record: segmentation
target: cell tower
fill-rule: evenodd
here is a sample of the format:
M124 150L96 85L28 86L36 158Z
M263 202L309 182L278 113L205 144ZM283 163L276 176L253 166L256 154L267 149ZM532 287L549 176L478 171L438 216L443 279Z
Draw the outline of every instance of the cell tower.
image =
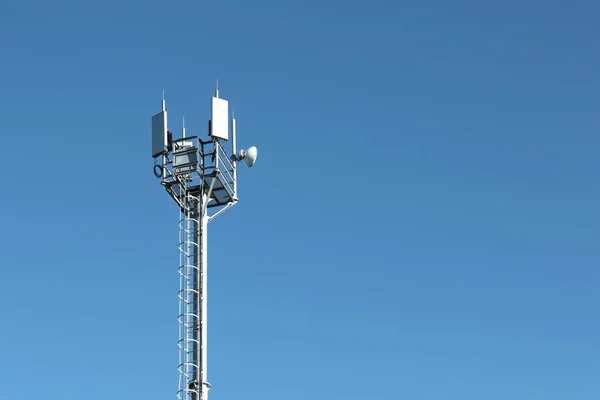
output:
M179 229L179 247L180 261L179 266L180 288L178 293L179 303L178 321L179 325L178 347L179 351L179 382L177 397L181 400L207 400L210 385L207 379L207 226L210 221L238 202L237 181L237 162L242 161L251 168L257 157L257 150L254 146L238 153L236 149L236 120L232 117L230 125L228 100L219 98L218 86L212 101L211 119L208 124L208 140L203 140L198 136L186 136L184 121L181 139L173 139L173 134L168 130L166 105L163 92L162 111L152 117L152 156L154 160L154 173L168 193L180 208ZM231 154L227 152L223 144L229 140L230 127L231 131Z

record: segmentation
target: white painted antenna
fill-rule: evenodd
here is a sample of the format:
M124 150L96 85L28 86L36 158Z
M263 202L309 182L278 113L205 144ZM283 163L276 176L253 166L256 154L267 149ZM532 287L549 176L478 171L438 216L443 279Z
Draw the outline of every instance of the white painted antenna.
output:
M234 200L238 200L237 189L237 165L236 158L237 160L236 154L237 150L236 149L237 144L236 143L236 122L234 113L234 109L232 107L232 150L233 170L233 176L234 174L233 184Z

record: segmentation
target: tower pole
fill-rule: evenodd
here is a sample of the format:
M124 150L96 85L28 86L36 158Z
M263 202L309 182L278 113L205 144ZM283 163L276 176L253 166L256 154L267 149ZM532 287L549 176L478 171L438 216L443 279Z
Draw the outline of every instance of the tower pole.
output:
M190 296L191 309L189 314L192 318L189 328L190 358L188 362L190 374L187 384L188 391L192 400L208 400L208 391L210 387L207 378L207 274L208 265L207 258L208 213L206 205L209 199L208 193L200 193L198 197L190 196L189 210L190 214L190 230L191 235L190 264L193 272L190 277L192 282L192 288L189 292Z
M207 240L208 230L208 215L206 206L209 199L207 194L202 194L202 206L200 212L199 248L200 252L199 262L200 280L199 284L200 290L200 308L201 312L200 325L200 347L199 351L200 367L200 389L201 393L200 400L208 400L208 391L210 387L207 376L207 334L208 330L207 323L207 302L208 298L207 293L207 276L208 264L207 260L208 250Z
M201 356L201 329L202 325L201 318L201 314L200 293L202 285L201 238L202 233L200 220L202 207L199 198L188 194L189 201L189 231L190 235L189 239L190 245L189 251L190 257L189 264L190 268L188 277L191 288L188 292L189 295L186 301L190 303L189 321L187 328L186 337L190 339L185 340L189 345L188 361L187 359L189 375L185 383L192 400L200 400L199 395L199 385L201 378L200 364Z

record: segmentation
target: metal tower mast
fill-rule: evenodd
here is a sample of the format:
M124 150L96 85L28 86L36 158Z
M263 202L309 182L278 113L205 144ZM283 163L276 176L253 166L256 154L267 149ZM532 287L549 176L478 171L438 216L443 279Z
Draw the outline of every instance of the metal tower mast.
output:
M179 350L179 385L176 397L181 400L207 400L210 386L207 377L207 224L227 209L237 203L237 162L242 161L250 168L257 158L256 146L236 153L236 120L231 118L232 147L229 155L223 144L229 140L230 123L228 101L219 98L218 87L212 101L211 117L209 124L208 141L196 136L187 136L184 125L181 139L173 139L173 134L168 130L166 106L163 92L162 111L152 117L152 156L154 160L154 174L177 204L180 210L179 229L179 275L180 279L178 320L179 332L178 346Z

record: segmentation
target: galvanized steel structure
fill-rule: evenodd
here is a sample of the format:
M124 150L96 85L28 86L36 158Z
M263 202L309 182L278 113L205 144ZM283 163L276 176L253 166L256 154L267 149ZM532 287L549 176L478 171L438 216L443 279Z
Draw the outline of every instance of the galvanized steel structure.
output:
M208 140L203 140L197 136L186 136L185 125L182 129L182 138L173 139L173 134L168 130L166 106L163 94L162 111L152 117L152 153L155 175L180 209L179 228L179 276L180 280L178 321L179 325L179 385L176 397L181 400L207 400L210 386L207 376L207 227L209 222L226 210L237 203L237 162L242 160L251 168L258 154L255 147L236 153L236 122L234 118L229 119L229 106L227 101L219 97L218 88L213 98ZM227 151L224 144L228 142L231 129L231 151Z

